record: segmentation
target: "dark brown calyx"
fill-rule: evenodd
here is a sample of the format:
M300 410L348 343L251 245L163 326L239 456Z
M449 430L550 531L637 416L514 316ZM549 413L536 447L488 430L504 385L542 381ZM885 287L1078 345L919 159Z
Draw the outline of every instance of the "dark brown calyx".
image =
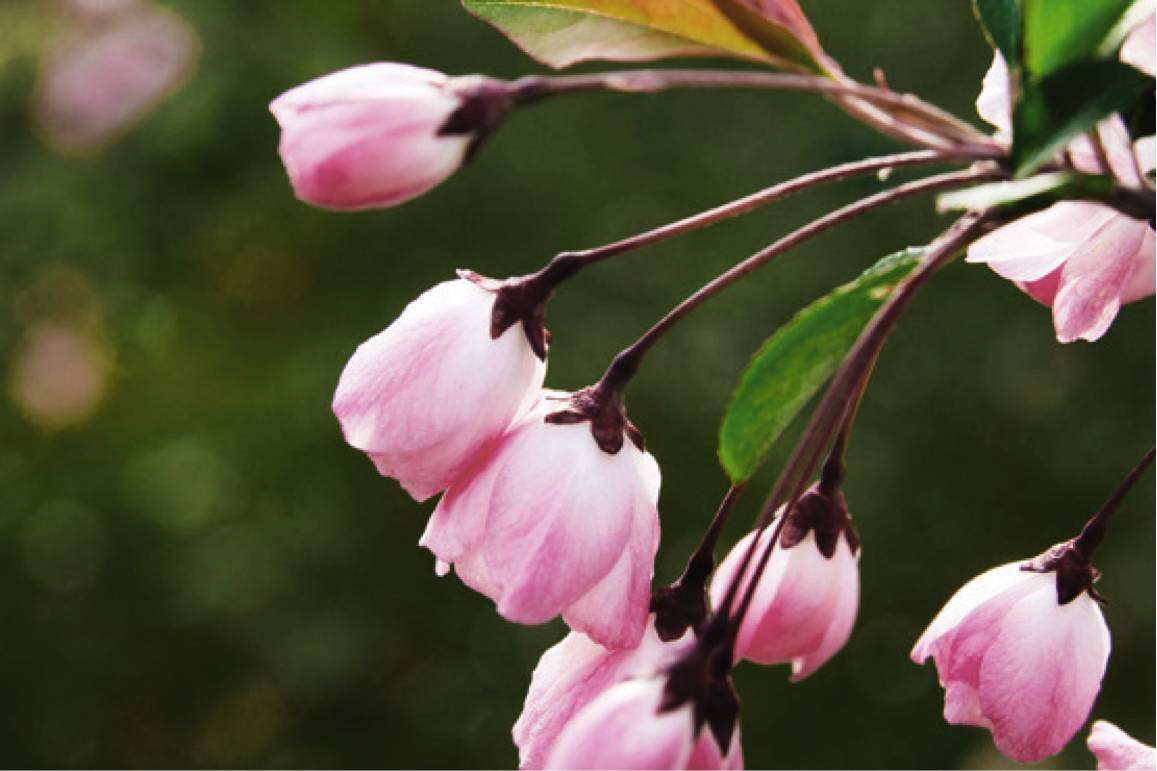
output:
M496 295L492 311L489 332L492 339L497 339L514 324L521 323L525 335L532 350L540 359L545 361L550 341L550 333L545 327L545 316L546 306L553 293L553 286L545 286L537 274L501 280L485 277L470 270L460 269L456 272L461 277Z
M1100 571L1089 562L1089 558L1084 552L1077 538L1055 545L1022 566L1021 570L1040 573L1055 572L1058 604L1064 605L1072 601L1085 592L1099 602L1106 603L1105 598L1092 586L1100 577Z
M676 640L683 636L688 629L699 630L708 615L708 604L706 592L702 582L695 582L682 579L675 584L653 590L649 610L655 614L655 627L658 637L665 642Z
M504 81L479 75L468 75L452 78L444 87L460 99L460 105L449 117L439 130L439 135L466 135L471 138L463 161L469 163L515 105L509 84Z
M688 654L669 669L660 711L669 711L691 702L695 733L706 727L710 729L723 755L727 754L739 715L740 703L730 675L731 663L731 645L720 644L710 646L696 645Z
M641 452L645 449L644 439L641 433L627 417L621 391L611 388L601 383L577 391L569 398L566 408L549 414L545 418L546 422L556 424L590 423L592 436L600 449L609 454L616 454L622 449L625 434Z
M853 554L858 551L860 542L851 522L851 518L842 491L836 486L817 484L806 490L788 515L779 539L782 548L790 548L801 542L809 532L814 532L818 548L825 558L832 559L840 537L844 537Z

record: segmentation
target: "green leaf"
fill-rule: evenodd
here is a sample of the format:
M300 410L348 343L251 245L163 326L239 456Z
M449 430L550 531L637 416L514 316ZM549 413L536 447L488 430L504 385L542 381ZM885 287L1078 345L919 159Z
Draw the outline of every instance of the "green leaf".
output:
M1024 66L1031 78L1044 78L1070 65L1102 57L1100 48L1134 0L1024 0Z
M974 13L980 21L990 44L1001 52L1006 62L1014 65L1019 62L1022 30L1021 0L973 0Z
M1133 106L1138 96L1151 87L1151 79L1130 66L1114 61L1091 61L1070 66L1040 81L1023 83L1021 98L1013 108L1014 145L1012 151L1015 175L1020 178L1026 177L1047 162L1073 138L1093 127L1097 121L1114 112L1127 110Z
M733 482L741 482L751 477L774 442L805 404L834 372L869 320L895 287L917 264L921 250L910 249L884 258L851 282L839 287L802 310L771 337L749 363L727 409L721 428L718 453L721 463Z
M674 56L727 56L760 61L799 71L826 73L823 54L813 31L794 0L591 0L462 0L467 10L500 30L528 54L549 66L560 68L585 60L641 61Z
M952 210L976 210L998 208L1014 214L1036 211L1062 200L1103 200L1111 198L1113 191L1113 182L1105 176L1063 172L1052 172L1037 175L1021 180L986 184L941 195L937 200L937 209L942 212Z

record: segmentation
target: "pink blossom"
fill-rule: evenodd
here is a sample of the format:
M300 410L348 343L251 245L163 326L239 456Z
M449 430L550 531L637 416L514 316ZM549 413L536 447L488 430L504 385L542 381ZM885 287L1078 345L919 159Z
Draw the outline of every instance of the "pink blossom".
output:
M1113 724L1103 720L1094 721L1087 740L1088 749L1096 756L1098 771L1153 771L1157 766L1157 750L1138 741Z
M692 703L687 702L667 711L661 710L664 697L665 677L652 677L628 680L610 688L578 712L559 735L545 766L549 769L681 769L687 767L693 751L695 731Z
M148 5L122 3L92 14L90 18L81 17L61 39L46 49L35 98L36 121L48 142L63 152L82 153L95 151L121 134L184 84L192 71L200 49L194 30L180 17L169 11Z
M448 487L537 396L545 374L545 364L532 351L520 324L510 327L496 339L490 338L490 316L496 295L463 278L438 284L413 301L387 329L360 345L342 372L332 405L348 444L368 454L382 475L396 478L416 500L424 500Z
M968 582L949 600L917 642L910 655L917 664L933 657L945 694L944 719L951 724L977 726L990 730L999 751L1018 762L1034 762L1058 753L1085 722L1099 690L1110 650L1109 633L1098 604L1083 590L1072 602L1059 604L1056 574L1022 571L1023 560L994 568Z
M656 675L671 664L693 645L693 636L689 633L672 642L662 642L656 634L652 616L638 647L608 650L581 633L572 631L560 642L545 652L534 671L522 713L513 727L514 740L520 751L520 768L541 768L561 731L576 713L609 688L632 677Z
M494 600L499 613L509 620L529 624L542 623L561 613L568 626L613 649L635 646L642 637L648 609L654 556L659 538L657 503L661 475L653 457L629 441L614 455L600 449L592 437L589 423L558 424L545 422L543 417L566 406L566 394L544 391L544 398L506 432L477 464L448 488L419 543L432 551L443 565L453 564L464 583Z
M689 632L677 640L663 643L656 633L652 616L638 647L610 651L575 631L543 654L534 672L523 710L513 729L514 740L520 751L520 769L543 768L560 734L575 715L610 688L634 678L644 678L659 675L693 647L695 637ZM737 729L725 758L711 730L701 730L685 769L741 769L743 765L742 749Z
M753 596L735 643L735 656L766 665L788 663L792 665L792 681L797 682L809 676L840 650L847 642L857 614L859 594L858 549L854 541L843 533L817 540L817 530L808 530L796 543L780 541L775 548ZM755 535L754 531L739 541L720 565L711 583L710 594L714 606L719 609ZM760 536L759 556L770 539L770 526ZM750 583L749 575L740 586L739 598Z
M1015 221L974 242L969 248L967 262L985 263L1041 303L1052 308L1057 340L1065 344L1081 338L1093 342L1105 334L1122 305L1155 294L1155 232L1147 223L1133 219L1108 206L1092 202L1066 201ZM1131 145L1127 129L1118 115L1099 123L1099 131L1113 175L1127 184L1139 187L1138 164L1144 171L1152 168L1150 156ZM998 52L986 77L977 105L978 113L1005 134L1011 131L1007 68ZM1078 169L1087 173L1102 172L1090 139L1082 136L1070 144L1067 152Z
M1157 75L1157 15L1151 13L1147 18L1135 27L1125 39L1119 54L1121 61L1131 65L1151 76Z
M448 85L450 80L440 72L398 63L376 63L348 68L319 78L285 92L269 105L282 130L279 151L298 199L307 203L332 210L355 210L396 205L428 191L446 179L462 164L472 137L464 133L445 134L440 132L463 102Z

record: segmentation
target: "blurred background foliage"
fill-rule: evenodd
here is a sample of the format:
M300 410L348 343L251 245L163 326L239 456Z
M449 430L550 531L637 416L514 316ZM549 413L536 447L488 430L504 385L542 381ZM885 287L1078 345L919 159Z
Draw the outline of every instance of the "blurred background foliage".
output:
M342 441L328 404L339 370L356 345L391 321L408 300L463 265L497 277L531 270L557 250L597 245L806 171L894 147L808 95L721 93L580 96L517 114L472 166L426 197L394 210L345 216L310 209L293 199L276 154L277 132L265 105L284 88L360 61L403 60L447 71L516 76L537 66L451 0L183 0L166 4L196 27L204 51L190 83L118 142L89 158L53 153L32 130L31 102L41 49L58 24L49 2L0 0L0 697L0 758L6 766L504 767L517 763L509 733L539 653L565 633L561 623L526 629L499 620L489 601L434 573L430 556L415 545L432 504L417 506ZM934 671L909 663L908 648L942 602L969 576L1071 536L1152 440L1154 420L1154 302L1129 306L1100 344L1055 344L1048 313L984 268L957 264L926 289L883 355L851 448L847 494L864 543L862 611L848 648L805 684L788 685L785 670L740 666L745 749L751 767L1008 767L983 731L945 726ZM659 346L631 391L631 412L665 471L657 581L675 576L726 485L713 454L722 408L748 355L795 310L888 252L926 240L945 224L924 199L885 211L815 240L706 307ZM551 384L574 389L595 380L613 353L700 282L809 218L881 185L869 180L842 184L593 269L566 286L552 306ZM963 0L804 0L825 46L861 79L881 65L894 87L913 90L967 117L990 55ZM1154 486L1151 474L1128 501L1099 557L1115 651L1094 714L1154 741ZM727 535L741 535L799 425L780 444ZM1048 765L1091 768L1082 735Z

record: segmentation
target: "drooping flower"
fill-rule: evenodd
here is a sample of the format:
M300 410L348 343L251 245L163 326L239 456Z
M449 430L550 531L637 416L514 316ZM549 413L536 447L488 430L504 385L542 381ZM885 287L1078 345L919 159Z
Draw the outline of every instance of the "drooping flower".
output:
M443 567L452 564L464 583L495 601L499 614L518 623L537 624L561 614L569 626L608 647L621 648L639 644L647 616L654 557L660 536L657 506L660 472L653 457L629 440L615 454L600 448L586 423L549 423L546 418L567 404L568 394L546 391L536 406L516 421L476 464L451 485L437 507L419 543L433 552Z
M476 117L461 113L470 97L461 80L452 80L440 72L399 63L374 63L350 68L326 75L287 91L269 105L282 130L279 151L297 197L306 203L333 210L354 210L392 206L421 195L446 179L460 167L473 144L498 116L481 109Z
M1098 720L1094 723L1087 739L1087 746L1097 759L1097 771L1153 771L1157 766L1157 750L1135 739L1113 724L1103 720Z
M37 124L47 141L62 152L82 154L96 151L119 136L185 83L194 68L200 47L195 31L177 14L151 4L122 2L75 9L74 19L63 36L45 49L34 105Z
M800 681L814 672L846 644L858 611L859 587L859 543L852 529L842 493L837 489L831 496L815 485L801 497L789 518L755 591L735 642L735 656L763 664L791 663L793 681ZM754 531L740 540L722 562L712 580L710 592L713 605L719 609L755 535ZM763 530L756 554L761 554L770 539L772 527ZM736 596L741 597L750 583L750 568Z
M579 632L573 632L544 653L535 669L522 712L513 728L513 736L520 753L520 769L543 769L559 735L574 716L601 694L618 684L634 678L659 675L694 646L694 635L688 631L679 639L664 643L656 633L652 616L638 647L610 651ZM740 769L743 765L742 749L737 734L725 758L711 731L701 731L686 768L717 769Z
M497 294L470 280L460 279L439 284L415 299L387 329L360 345L344 369L332 405L348 443L369 455L381 474L395 478L416 499L422 501L441 491L464 472L538 395L546 368L519 325L509 326L494 337L491 324Z
M1122 305L1153 295L1157 276L1154 231L1147 222L1135 220L1106 205L1089 202L1066 201L1017 220L974 242L968 249L967 262L983 263L1052 310L1057 339L1064 344L1079 339L1095 341L1105 334ZM1126 184L1141 187L1139 173L1152 170L1152 153L1141 152L1143 140L1134 147L1121 117L1115 115L1101 122L1097 128L1111 168L1103 171L1090 139L1082 136L1070 144L1066 152L1078 169L1089 174L1107 171ZM1012 127L1007 67L998 52L985 78L976 106L982 117L1008 136Z
M1033 762L1058 753L1084 724L1099 690L1110 650L1109 632L1097 603L1085 588L1074 591L1072 582L1061 581L1062 573L1027 570L1022 560L994 568L966 583L945 605L914 646L910 657L919 664L933 657L945 694L944 719L951 724L977 726L991 731L998 751L1019 762Z

